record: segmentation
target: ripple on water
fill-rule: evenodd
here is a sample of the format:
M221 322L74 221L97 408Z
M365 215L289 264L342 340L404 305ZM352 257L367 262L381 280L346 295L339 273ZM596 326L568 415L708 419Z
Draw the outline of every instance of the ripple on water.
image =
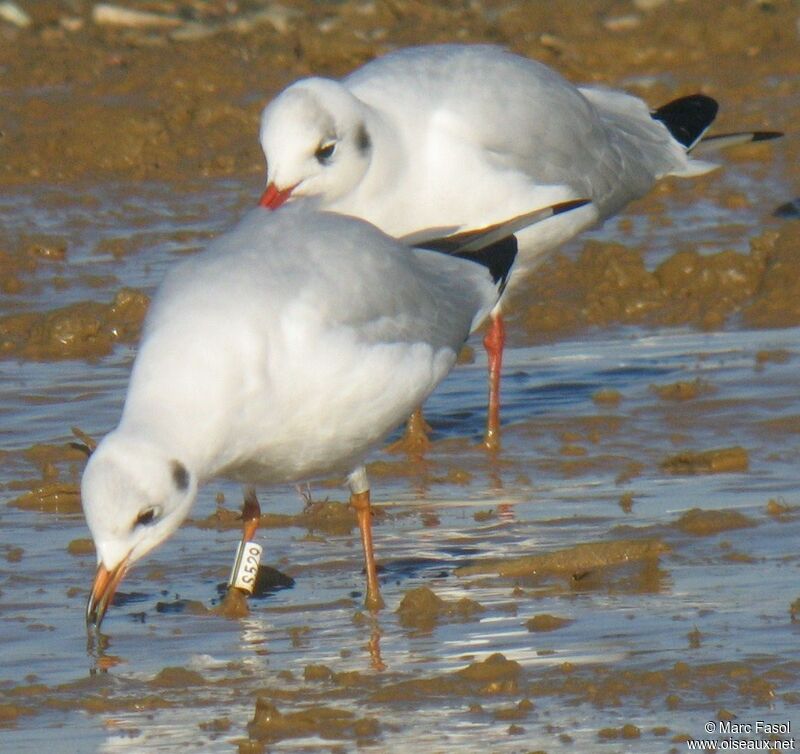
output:
M295 581L251 605L248 616L232 621L209 613L228 574L238 531L208 521L219 505L230 514L240 503L236 486L214 482L202 491L191 522L131 573L100 637L87 649L82 611L95 562L81 515L44 506L17 507L9 502L45 482L77 487L82 466L80 453L31 449L36 443L62 448L73 439L71 426L100 437L118 418L133 352L129 345L94 360L0 362L8 388L0 394L3 506L0 533L0 641L4 656L0 678L0 718L4 740L16 752L52 749L55 730L63 751L229 750L243 740L242 750L407 749L512 752L572 745L578 750L594 750L600 734L629 751L660 752L674 735L695 735L724 708L743 719L790 719L797 689L796 630L789 607L797 597L799 499L795 487L800 400L795 386L800 331L644 332L633 328L507 352L503 450L496 458L477 447L484 417L485 363L478 347L474 363L460 365L425 407L434 442L423 460L379 452L373 456L377 551L387 608L376 618L362 611L363 581L357 531L345 520L335 529L322 529L293 489L264 490L261 502L275 524L260 531L265 562ZM65 260L31 274L29 309L57 307L109 293L86 284L85 273L151 291L169 263L226 225L246 203L239 184L219 184L176 200L165 186L95 188L73 202L60 194L0 199L6 237L16 238L37 217L42 232L68 240ZM690 458L738 445L746 452L748 465L663 468L662 463L683 453ZM613 542L662 543L664 549L643 558L576 559L584 546L601 553ZM557 551L575 558L562 569L475 572L475 566L493 560L529 564ZM334 481L312 486L314 498L345 501L344 490ZM550 631L535 630L543 615L565 620ZM409 616L397 608L415 595L424 597ZM597 391L616 390L616 402L594 401Z

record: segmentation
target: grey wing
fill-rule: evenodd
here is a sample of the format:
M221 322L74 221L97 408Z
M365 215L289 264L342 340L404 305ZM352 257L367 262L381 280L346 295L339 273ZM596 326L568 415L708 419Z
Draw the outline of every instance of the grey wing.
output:
M642 100L622 92L593 87L580 88L582 95L593 104L602 122L605 133L605 147L597 152L594 184L598 188L592 198L600 205L602 215L607 216L629 201L646 193L656 180L666 175L690 176L706 172L716 167L710 163L692 159L682 145L672 137L667 128L658 120L654 119L648 107Z
M397 122L408 122L409 112L435 128L450 130L484 150L489 160L499 168L522 172L539 184L569 184L586 196L582 181L590 155L603 145L605 137L602 124L592 105L582 96L577 88L553 70L537 62L511 54L501 48L485 45L444 45L402 50L374 61L345 79L346 85L361 99L383 111L398 115Z
M407 249L407 263L382 278L381 283L373 288L374 306L365 298L357 311L351 310L348 322L358 330L359 338L368 342L391 342L426 343L435 350L447 348L457 352L474 329L478 327L497 302L499 295L499 288L486 268L476 263L448 256L438 252L419 249Z
M279 322L286 312L306 312L310 320L318 320L333 331L340 327L351 330L358 342L425 343L435 348L459 349L476 322L495 305L499 291L486 267L439 253L407 248L361 220L331 213L312 213L289 207L269 217L258 211L252 212L232 230L217 239L206 251L184 261L169 273L156 299L149 319L170 320L181 307L196 313L224 309L251 322Z
M382 110L399 115L417 112L417 130L425 127L449 131L479 147L488 163L496 169L525 175L532 185L570 187L574 197L590 198L604 217L612 214L634 198L645 194L657 179L667 174L690 175L706 171L713 166L690 159L661 123L653 120L644 101L625 93L598 88L578 88L550 68L493 46L444 45L403 50L372 62L344 80L357 96Z

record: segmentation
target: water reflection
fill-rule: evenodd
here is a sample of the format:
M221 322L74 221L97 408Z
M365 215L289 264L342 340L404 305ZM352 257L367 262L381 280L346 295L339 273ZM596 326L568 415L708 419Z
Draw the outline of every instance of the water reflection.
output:
M131 574L101 632L86 637L82 611L96 559L81 543L89 536L80 514L50 508L3 506L0 533L0 634L4 655L0 702L14 723L2 733L10 751L46 751L56 729L74 750L143 751L165 745L228 753L246 736L258 696L269 698L283 716L310 706L341 709L380 720L378 750L514 751L547 748L568 730L575 750L597 749L597 730L629 720L643 730L636 752L662 752L665 740L648 732L657 725L694 732L724 706L744 719L768 708L788 716L797 682L796 634L788 613L796 588L798 517L796 420L800 413L796 375L800 330L661 333L624 330L541 347L508 350L502 451L494 456L480 449L485 407L485 364L478 348L475 364L460 365L425 407L433 445L425 454L375 453L376 550L387 608L376 616L362 611L363 585L358 537L351 527L319 530L296 517L302 503L294 490L268 490L263 511L293 517L291 522L258 532L269 585L243 618L232 620L214 614L239 532L206 524L218 504L233 511L240 499L238 486L214 483L199 498L193 521ZM44 232L68 239L67 262L40 275L25 301L0 305L41 309L107 294L89 285L86 272L150 290L171 262L229 223L249 200L236 185L221 184L176 199L166 187L112 187L67 200L65 194L0 198L4 238L17 238L36 221ZM54 471L63 484L77 486L83 461L51 448L69 448L76 425L93 439L107 432L119 415L133 352L124 346L100 360L1 364L6 389L0 393L0 483L6 503ZM522 558L586 543L653 537L672 548L657 558L554 576L456 575L457 568L490 558ZM701 450L735 444L747 448L749 473L681 475L664 474L660 461L686 447ZM396 612L406 593L424 586L449 605L471 599L484 609L459 620L444 614L423 631L408 630ZM684 533L673 524L692 507L744 512L757 526L703 537ZM519 665L513 683L490 692L458 673L497 654ZM714 386L714 393L683 402L662 400L651 385L700 378ZM527 624L543 614L572 621L552 632L532 632ZM596 405L591 396L605 386L621 393L618 405ZM281 740L281 750L313 750L320 738ZM346 499L337 486L313 486L315 498ZM773 516L765 508L770 498L783 498L788 512ZM755 675L771 679L773 697L766 701ZM784 350L784 360L758 361L758 352ZM512 713L526 733L521 739L508 734ZM326 666L331 674L315 680L310 666ZM401 702L390 699L401 688L412 691ZM533 711L518 707L526 697L534 701ZM742 683L718 669L728 664ZM603 689L618 707L604 707Z

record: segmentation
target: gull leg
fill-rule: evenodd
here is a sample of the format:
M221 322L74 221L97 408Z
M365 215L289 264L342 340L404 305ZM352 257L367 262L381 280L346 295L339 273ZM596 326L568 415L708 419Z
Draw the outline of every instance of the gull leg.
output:
M238 546L225 600L220 606L221 612L229 617L240 617L247 614L246 595L252 594L256 586L262 547L253 541L258 525L261 512L254 488L247 485L244 489L244 501L242 511L243 528L242 539Z
M244 490L244 499L242 511L243 529L243 542L251 541L255 535L261 514L260 505L256 495L255 488L251 486L247 486Z
M505 330L502 315L498 313L491 316L489 329L483 341L488 358L489 397L487 425L484 441L484 446L490 450L498 450L500 446L500 382L503 352L505 341Z
M377 575L377 568L375 562L372 535L372 511L370 503L369 484L364 466L359 466L348 478L351 493L350 502L356 512L364 552L366 575L366 591L365 606L371 610L377 610L384 606L380 593Z

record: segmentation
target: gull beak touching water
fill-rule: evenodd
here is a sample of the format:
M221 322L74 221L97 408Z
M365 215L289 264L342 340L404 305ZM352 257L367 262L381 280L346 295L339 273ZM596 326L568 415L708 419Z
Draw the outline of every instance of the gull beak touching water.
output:
M99 627L122 579L133 564L168 538L187 517L202 483L219 476L249 485L293 483L338 473L347 475L367 565L366 604L373 609L381 605L372 541L370 491L363 460L448 374L464 341L497 304L517 254L515 232L536 222L551 222L586 203L575 200L422 248L407 247L362 220L310 209L299 202L275 214L258 207L206 249L171 268L150 305L119 425L99 443L86 465L81 486L83 509L97 549L98 566L86 611L87 625Z
M125 559L110 571L101 562L98 566L86 608L86 625L95 625L99 627L122 579L127 571L128 563Z
M260 203L274 210L295 197L315 198L319 208L363 218L395 237L417 236L428 228L465 228L486 226L537 207L545 207L572 198L587 197L592 203L553 222L534 225L518 233L519 253L508 288L533 273L552 251L583 230L621 211L630 201L643 196L664 176L690 177L710 171L717 166L694 158L692 153L780 135L771 131L704 137L717 112L717 102L701 93L682 97L653 110L636 96L600 87L577 87L549 67L494 46L449 44L406 48L375 59L338 81L317 77L300 80L284 90L263 110L260 137L267 162L267 189ZM489 367L489 406L485 443L491 449L499 446L500 375L505 338L501 301L493 312L485 342Z

